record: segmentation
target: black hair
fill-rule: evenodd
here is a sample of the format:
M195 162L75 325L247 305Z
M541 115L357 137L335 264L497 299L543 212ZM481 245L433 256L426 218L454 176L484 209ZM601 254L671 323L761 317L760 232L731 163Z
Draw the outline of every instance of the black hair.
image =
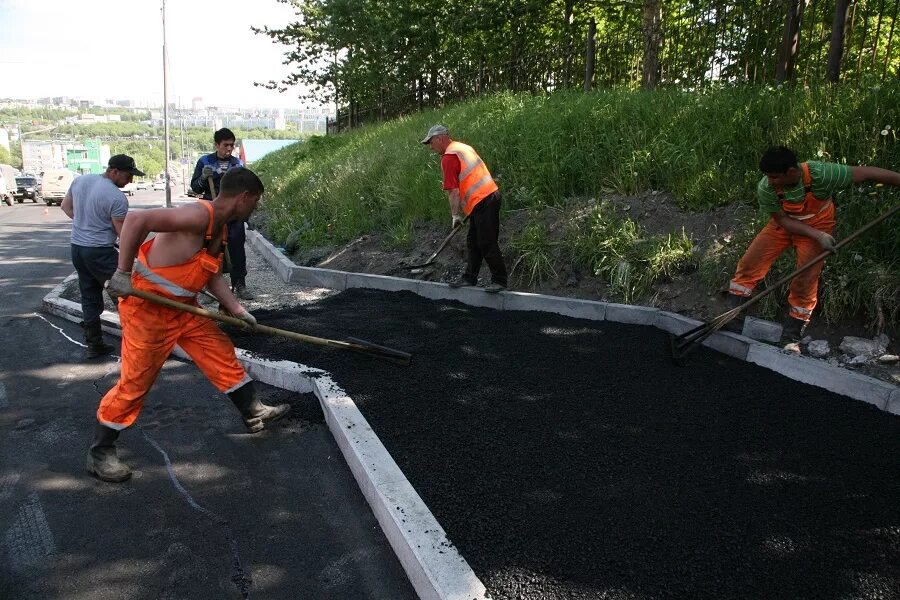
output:
M785 173L792 168L798 168L797 158L794 152L785 146L771 146L765 151L760 160L759 165L759 169L764 173Z
M221 180L219 190L221 195L226 196L236 196L243 192L247 192L254 196L261 196L264 191L264 185L256 174L247 168L241 167L236 167L226 171Z
M236 136L230 129L226 128L218 129L214 134L214 143L217 144L227 140L236 140Z

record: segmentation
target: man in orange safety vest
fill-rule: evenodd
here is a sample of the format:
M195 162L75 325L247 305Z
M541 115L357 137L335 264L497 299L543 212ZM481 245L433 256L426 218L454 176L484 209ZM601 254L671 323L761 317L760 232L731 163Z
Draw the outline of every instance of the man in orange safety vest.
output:
M476 286L482 261L486 262L491 272L492 282L484 287L485 292L496 293L506 288L508 280L504 259L498 244L501 200L499 190L484 162L472 147L451 139L447 127L435 124L428 132L422 143L430 146L432 150L442 156L443 189L447 192L453 228L463 225L464 217L471 221L467 236L467 269L460 278L450 283L450 287Z

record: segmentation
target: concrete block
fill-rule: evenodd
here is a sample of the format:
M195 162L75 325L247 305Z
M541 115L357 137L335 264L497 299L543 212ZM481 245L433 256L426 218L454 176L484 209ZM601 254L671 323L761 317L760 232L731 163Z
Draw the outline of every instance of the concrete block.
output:
M294 265L292 269L289 281L299 283L306 286L327 288L340 291L346 289L346 284L348 273L341 271L298 266Z
M294 264L291 260L276 248L263 236L256 231L249 229L246 233L247 240L263 257L284 282L289 282Z
M503 309L515 311L535 311L550 312L576 318L600 321L605 319L606 303L586 300L564 298L546 295L518 292L503 292Z
M406 291L417 292L418 287L420 282L417 280L387 276L348 272L346 279L346 288L361 288L374 289L388 291Z
M611 303L607 303L605 311L605 320L615 322L629 324L649 325L654 326L659 310L657 308Z
M891 393L886 410L891 413L895 415L900 415L900 389L896 389Z
M888 383L831 365L826 362L799 355L762 344L753 344L748 352L747 361L770 369L792 379L872 404L882 410L886 410L891 394L898 388Z
M327 424L361 486L376 486L381 484L405 481L405 477L377 436L349 396L326 374L318 377L314 380L314 391L320 401Z
M702 345L743 361L746 361L750 348L754 343L747 338L730 332L717 331L705 340Z
M373 511L407 574L418 596L423 600L488 600L486 588L451 541L408 481L378 487L378 502L373 505Z
M675 335L680 335L699 326L702 322L679 314L667 311L657 311L655 320L652 324L658 328Z
M249 375L254 379L273 386L299 393L308 393L314 390L313 381L314 377L325 372L323 371L290 361L274 361L260 358L242 349L236 349L236 356Z
M455 300L471 306L485 307L503 310L505 292L490 294L477 287L468 287L453 289L446 284L431 282L420 281L416 293L424 297L435 300Z
M744 321L743 334L746 337L764 342L777 343L781 340L783 327L781 324L751 316L747 316Z

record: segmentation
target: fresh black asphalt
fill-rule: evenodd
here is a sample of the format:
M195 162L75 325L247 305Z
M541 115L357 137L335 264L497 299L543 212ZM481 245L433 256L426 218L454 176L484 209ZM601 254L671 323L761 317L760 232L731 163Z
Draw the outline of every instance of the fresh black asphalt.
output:
M449 301L430 301L408 293L350 290L308 306L256 315L261 323L327 337L354 336L414 353L413 364L406 368L348 353L261 336L240 336L239 345L262 354L324 368L349 394L428 506L495 599L700 598L900 598L900 419L868 405L790 380L776 373L701 348L684 368L670 363L666 334L654 328L578 320L544 313L492 311Z

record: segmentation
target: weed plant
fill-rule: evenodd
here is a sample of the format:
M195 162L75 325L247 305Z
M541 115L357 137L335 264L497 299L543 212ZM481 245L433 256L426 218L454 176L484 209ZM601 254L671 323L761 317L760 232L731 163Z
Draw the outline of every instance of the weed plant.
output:
M630 194L650 189L672 192L681 208L698 211L733 202L753 203L759 155L766 146L777 143L789 145L804 159L900 168L900 150L893 127L900 126L900 81L863 89L841 86L806 87L712 86L693 91L670 89L647 91L604 89L589 93L562 92L544 96L504 93L364 127L340 135L315 138L271 154L254 165L266 183L267 234L279 243L307 222L310 226L297 236L300 247L340 244L368 231L389 231L390 244L404 245L411 224L423 220L447 220L447 201L441 189L439 157L418 142L431 124L446 123L455 138L473 145L486 161L502 189L504 208L538 211L549 206L564 207L570 197L600 197L609 192ZM896 326L900 309L900 287L897 282L900 228L895 218L828 261L822 285L822 313L831 320L864 313L874 319L880 310ZM622 230L596 223L574 227L590 239L566 242L630 301L639 297L651 282L687 260L684 237L645 243L634 222L612 219ZM900 194L884 188L860 187L837 198L839 239L894 204ZM565 258L565 249L548 247L538 227L521 233L514 245L519 272L537 280L553 275L553 258ZM733 242L728 252L699 258L702 274L718 273L717 288L731 271L746 245ZM748 241L765 220L748 224ZM642 247L639 259L624 249ZM604 255L587 251L594 244L603 249Z

